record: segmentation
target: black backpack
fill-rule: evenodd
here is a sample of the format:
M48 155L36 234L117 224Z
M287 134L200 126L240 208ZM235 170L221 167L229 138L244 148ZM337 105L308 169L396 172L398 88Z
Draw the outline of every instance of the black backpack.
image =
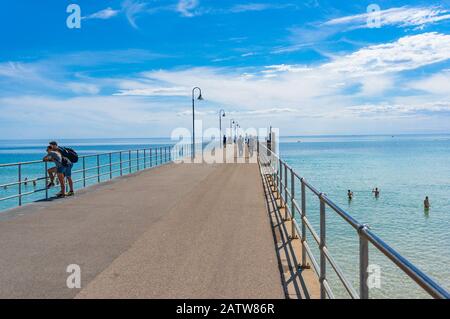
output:
M61 152L62 156L67 158L73 163L77 163L79 158L78 154L72 149L67 147L59 147L59 151Z

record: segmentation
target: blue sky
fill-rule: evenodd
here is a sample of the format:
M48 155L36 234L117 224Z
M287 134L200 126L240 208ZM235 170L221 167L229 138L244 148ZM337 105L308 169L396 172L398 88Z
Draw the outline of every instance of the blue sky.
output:
M205 127L218 126L217 111L224 107L228 118L237 118L243 127L279 127L282 135L317 134L431 133L450 132L450 1L349 1L313 0L299 1L113 0L107 1L77 0L4 0L0 12L0 138L18 138L137 137L168 136L175 127L190 127L190 92L193 86L201 86L206 100L197 104L198 118L203 119ZM66 8L71 4L80 5L82 18L80 29L68 29ZM369 5L376 5L379 9L380 25L367 24Z

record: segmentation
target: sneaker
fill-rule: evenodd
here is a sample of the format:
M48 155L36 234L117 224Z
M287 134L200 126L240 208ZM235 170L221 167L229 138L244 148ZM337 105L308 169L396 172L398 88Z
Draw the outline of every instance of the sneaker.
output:
M73 196L74 194L74 192L73 191L69 191L66 195L67 196Z
M56 194L56 197L59 198L63 198L67 195L65 193L59 192L60 193Z

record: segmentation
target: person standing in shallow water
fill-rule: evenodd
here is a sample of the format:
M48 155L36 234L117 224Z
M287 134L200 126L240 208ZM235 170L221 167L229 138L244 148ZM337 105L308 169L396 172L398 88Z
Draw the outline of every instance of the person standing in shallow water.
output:
M353 192L350 190L349 189L347 194L348 196L348 200L351 201L353 197Z
M374 193L375 198L378 198L380 194L380 192L377 186L374 190L372 190L373 195Z
M424 208L425 210L429 210L431 206L429 200L428 196L426 196L424 202Z

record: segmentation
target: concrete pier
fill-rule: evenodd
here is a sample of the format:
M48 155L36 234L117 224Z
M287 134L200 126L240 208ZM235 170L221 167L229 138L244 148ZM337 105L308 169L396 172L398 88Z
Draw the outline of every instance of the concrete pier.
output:
M79 191L75 197L32 204L3 213L0 218L0 298L262 298L311 297L310 293L297 293L286 285L283 262L287 257L279 253L277 245L280 236L273 223L274 214L257 164L171 164L120 178ZM65 283L69 274L65 270L70 263L81 266L81 289L69 289Z

